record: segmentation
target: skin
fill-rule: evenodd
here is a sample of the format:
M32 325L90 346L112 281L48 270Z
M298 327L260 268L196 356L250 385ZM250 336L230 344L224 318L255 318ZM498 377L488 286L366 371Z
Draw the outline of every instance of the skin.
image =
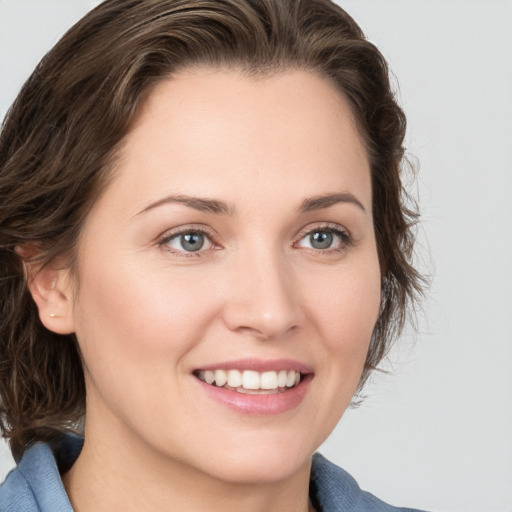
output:
M79 294L66 270L45 269L31 285L44 325L58 333L75 332L83 355L87 392L87 414L84 451L63 479L73 506L79 512L111 510L270 511L308 511L308 486L311 456L340 420L359 382L380 303L380 275L372 217L370 171L368 161L347 102L327 81L308 71L291 70L256 80L232 70L189 69L156 87L125 141L115 176L88 218L78 248ZM207 396L192 371L207 365L250 357L260 360L295 359L309 366L314 373L302 402L290 410L274 415L249 415L229 408ZM205 229L210 235L201 251L192 254L180 249L180 238L167 239L181 229ZM214 199L229 205L226 212L204 212L185 204L161 200L175 195ZM313 248L308 234L335 228L340 231L329 249ZM343 200L326 207L299 211L307 198L344 193Z

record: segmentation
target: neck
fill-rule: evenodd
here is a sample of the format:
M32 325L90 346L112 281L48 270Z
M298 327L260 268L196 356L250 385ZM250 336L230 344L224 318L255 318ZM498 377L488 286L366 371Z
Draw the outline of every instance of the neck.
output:
M243 510L247 512L305 512L310 511L308 494L311 463L310 459L295 473L278 481L241 482L225 481L203 472L185 462L174 460L134 441L129 435L106 436L86 426L85 443L81 454L71 469L62 479L75 512L97 512L116 510L128 512L180 510L188 510L196 512L223 512L227 510Z

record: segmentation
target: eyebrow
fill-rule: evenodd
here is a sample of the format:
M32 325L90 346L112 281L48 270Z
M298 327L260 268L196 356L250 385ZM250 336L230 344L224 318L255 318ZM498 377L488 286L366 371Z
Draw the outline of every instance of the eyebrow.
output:
M175 203L184 205L204 213L220 214L232 216L236 215L236 209L234 205L219 200L206 198L201 198L185 195L172 195L161 199L151 204L138 213L137 215L143 214L162 205ZM301 213L327 208L339 203L346 203L353 204L366 213L365 209L361 202L351 193L344 192L335 194L314 196L304 199L298 210Z
M365 213L367 213L363 205L353 194L346 192L329 195L323 195L306 198L299 209L302 213L325 208L332 206L338 203L347 203L355 205Z
M184 205L204 213L223 214L232 216L235 214L236 210L234 206L219 200L205 198L201 198L184 195L170 195L151 204L138 213L137 215L143 214L162 205L175 203Z

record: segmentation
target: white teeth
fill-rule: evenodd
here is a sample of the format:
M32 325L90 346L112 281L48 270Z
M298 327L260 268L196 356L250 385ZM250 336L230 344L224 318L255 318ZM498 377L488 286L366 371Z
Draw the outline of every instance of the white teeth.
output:
M220 387L224 386L227 382L228 378L227 376L227 372L223 370L215 370L215 380L216 386Z
M287 378L287 374L286 370L280 370L278 374L278 387L285 387L286 385Z
M293 387L295 384L295 375L297 373L292 370L287 372L286 386L289 387Z
M261 386L260 384L261 389L269 390L270 389L277 389L278 387L278 377L276 372L274 371L268 371L270 372L265 372L261 374Z
M260 389L260 377L259 372L246 370L242 375L242 388L250 390L255 390Z
M300 383L301 377L299 372L293 370L267 371L262 373L252 370L246 370L242 371L236 370L227 370L218 369L212 370L199 371L197 374L198 378L209 384L219 387L223 387L227 385L230 388L238 388L239 391L271 391L279 392L279 389L294 387Z
M228 386L235 388L238 387L242 386L242 375L240 371L236 370L229 370L228 373L228 380L227 382Z

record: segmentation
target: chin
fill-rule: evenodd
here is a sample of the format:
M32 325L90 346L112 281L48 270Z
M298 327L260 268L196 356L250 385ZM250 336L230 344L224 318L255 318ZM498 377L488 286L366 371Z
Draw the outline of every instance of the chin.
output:
M217 468L214 477L225 482L238 485L265 484L270 484L280 482L288 479L299 472L306 470L309 471L311 456L304 461L296 462L295 463L288 460L282 460L276 459L256 462L252 461L246 461L245 463L229 465L221 469Z
M302 448L292 447L284 443L277 447L254 442L250 446L236 447L231 447L229 451L224 453L222 457L211 457L204 468L209 474L220 480L234 484L252 484L256 483L269 484L285 480L302 471L309 471L313 451L307 451Z

